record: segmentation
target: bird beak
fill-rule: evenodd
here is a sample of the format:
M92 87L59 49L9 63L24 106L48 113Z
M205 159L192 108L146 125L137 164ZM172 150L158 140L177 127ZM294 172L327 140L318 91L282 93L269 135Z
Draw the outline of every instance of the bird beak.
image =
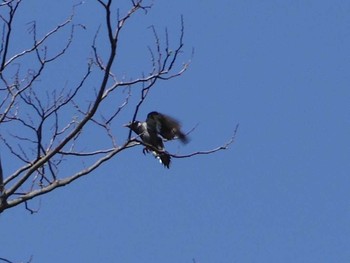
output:
M124 124L123 127L131 128L130 127L131 123L127 123L129 124Z

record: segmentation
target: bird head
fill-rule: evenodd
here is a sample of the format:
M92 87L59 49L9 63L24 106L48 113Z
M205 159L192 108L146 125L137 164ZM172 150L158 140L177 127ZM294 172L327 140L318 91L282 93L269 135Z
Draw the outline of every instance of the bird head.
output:
M132 130L136 129L140 124L140 122L138 121L133 121L135 122L130 122L126 124L123 125L123 126L128 128Z

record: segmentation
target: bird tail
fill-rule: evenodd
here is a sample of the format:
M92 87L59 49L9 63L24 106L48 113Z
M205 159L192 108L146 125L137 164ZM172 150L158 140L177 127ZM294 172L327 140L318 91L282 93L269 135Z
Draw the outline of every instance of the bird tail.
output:
M158 153L154 151L152 152L155 157L160 161L160 163L164 165L164 167L168 168L169 170L171 160L171 156L167 153L163 152L162 153Z

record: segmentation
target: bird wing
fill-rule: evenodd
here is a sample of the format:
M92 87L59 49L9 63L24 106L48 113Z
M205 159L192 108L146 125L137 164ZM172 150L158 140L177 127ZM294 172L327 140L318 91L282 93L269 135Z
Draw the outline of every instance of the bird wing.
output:
M152 112L148 114L146 122L147 122L148 127L152 127L164 138L168 140L171 140L175 138L179 138L183 143L187 143L188 139L185 134L181 131L181 126L180 122L173 118L167 115L156 112Z

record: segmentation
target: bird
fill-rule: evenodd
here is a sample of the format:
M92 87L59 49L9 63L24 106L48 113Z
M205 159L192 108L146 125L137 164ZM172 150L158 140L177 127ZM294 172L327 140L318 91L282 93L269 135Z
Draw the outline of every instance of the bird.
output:
M147 144L143 152L151 151L155 157L159 159L164 166L169 169L171 161L171 156L165 151L164 144L163 140L172 140L178 138L180 139L182 143L187 143L188 139L186 135L181 131L181 126L179 122L173 118L167 115L155 111L151 111L147 116L146 121L143 122L139 121L134 121L129 123L125 126L129 128L137 134L145 144Z
M158 136L158 134L148 127L147 122L134 121L126 125L125 126L129 128L137 134L145 144L149 145L143 150L143 153L147 152L150 150L156 158L158 158L160 161L165 167L169 169L170 165L171 159L170 155L168 153L164 152L164 144L162 138ZM159 151L156 151L150 147L152 147Z

